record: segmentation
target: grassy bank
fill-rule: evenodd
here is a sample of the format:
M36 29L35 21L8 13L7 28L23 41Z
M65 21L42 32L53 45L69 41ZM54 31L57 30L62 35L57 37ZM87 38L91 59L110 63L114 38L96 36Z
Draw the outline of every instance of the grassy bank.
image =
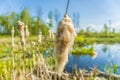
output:
M26 49L24 53L25 54L23 54L19 39L19 37L15 37L15 45L14 49L12 49L11 44L11 37L9 36L0 36L0 79L3 80L10 80L15 78L17 79L22 73L24 77L24 71L27 75L28 74L32 72L33 72L34 68L40 63L44 62L49 69L50 70L54 72L55 63L55 57L53 49L54 47L54 40L48 39L45 42L44 37L41 44L38 44L37 41L37 36L33 36L26 38ZM94 49L93 47L87 48L83 47L90 44L94 44L95 42L95 38L87 38L81 36L77 36L75 40L75 44L73 46L73 50L71 52L72 55L79 55L77 56L84 55L88 55L93 56ZM89 76L88 79L93 79L98 76L91 75L93 76ZM25 55L25 60L23 56L23 55ZM46 53L48 53L47 55L46 57ZM77 78L76 75L75 77ZM33 43L34 41L34 45ZM91 73L92 75L92 72Z

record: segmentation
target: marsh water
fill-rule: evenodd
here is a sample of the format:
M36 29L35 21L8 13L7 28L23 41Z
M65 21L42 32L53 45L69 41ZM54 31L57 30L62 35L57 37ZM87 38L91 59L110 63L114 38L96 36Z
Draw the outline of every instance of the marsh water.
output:
M67 64L65 69L66 69L67 72L71 72L76 65L77 70L78 69L85 69L89 71L90 69L90 67L96 67L100 70L106 72L118 74L120 74L120 44L104 45L106 44L95 44L93 45L95 52L96 50L97 55L94 59L90 56L89 55L85 56L81 56L69 55L69 60ZM90 47L91 45L90 46L86 46L86 47Z

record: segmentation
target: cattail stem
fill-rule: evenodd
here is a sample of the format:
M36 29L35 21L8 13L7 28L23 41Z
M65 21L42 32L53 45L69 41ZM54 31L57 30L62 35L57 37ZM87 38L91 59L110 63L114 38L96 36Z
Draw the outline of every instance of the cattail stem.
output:
M12 38L11 40L13 41L11 41L12 43L12 48L14 48L14 27L13 26L11 32Z
M26 80L26 65L25 54L25 33L24 28L25 30L25 24L23 22L19 21L17 23L19 32L20 34L20 40L22 48L23 56L23 71L25 74L24 76Z
M23 70L25 74L24 76L26 80L26 65L25 52L25 36L24 29L21 33L21 37L20 35L22 48L23 56L23 64L24 62L23 66Z
M14 49L14 27L12 27L11 33L12 37L11 41L12 39L11 43L12 41L12 53L11 51L12 57L12 72L13 80L15 80L15 69L14 68L15 64L14 61L15 63L14 51L13 53Z
M52 33L50 29L49 32L49 38L53 37L52 36L51 33Z
M66 10L65 15L67 15L69 4L70 0L68 0Z
M28 29L28 25L26 25L25 28L25 35L26 37L30 35L28 34L30 34Z
M42 41L42 32L40 30L38 37L38 43L41 43Z
M13 80L15 80L15 67L14 69L15 63L15 57L12 49L12 70Z

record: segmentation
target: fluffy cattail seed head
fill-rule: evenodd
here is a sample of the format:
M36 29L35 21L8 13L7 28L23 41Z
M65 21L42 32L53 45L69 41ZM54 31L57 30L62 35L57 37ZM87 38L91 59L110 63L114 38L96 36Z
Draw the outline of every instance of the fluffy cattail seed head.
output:
M55 46L56 60L57 60L56 67L56 71L60 76L63 71L66 64L68 60L68 53L69 53L72 46L74 42L74 39L76 35L76 33L74 29L74 27L72 21L69 17L68 15L65 15L63 19L62 18L62 22L61 20L60 22L57 29L56 37Z

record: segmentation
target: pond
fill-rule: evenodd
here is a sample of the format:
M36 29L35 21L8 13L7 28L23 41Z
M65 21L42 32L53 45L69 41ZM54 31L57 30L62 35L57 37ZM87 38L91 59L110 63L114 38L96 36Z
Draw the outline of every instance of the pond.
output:
M74 66L76 66L78 70L79 69L85 69L89 71L90 69L90 67L94 67L95 66L100 70L106 72L118 74L120 74L120 44L107 45L103 44L95 44L93 45L95 50L97 54L96 58L93 59L93 58L87 55L88 56L81 56L69 55L69 60L67 64L65 69L66 69L67 72L71 72L73 70ZM88 47L90 46L85 46Z

